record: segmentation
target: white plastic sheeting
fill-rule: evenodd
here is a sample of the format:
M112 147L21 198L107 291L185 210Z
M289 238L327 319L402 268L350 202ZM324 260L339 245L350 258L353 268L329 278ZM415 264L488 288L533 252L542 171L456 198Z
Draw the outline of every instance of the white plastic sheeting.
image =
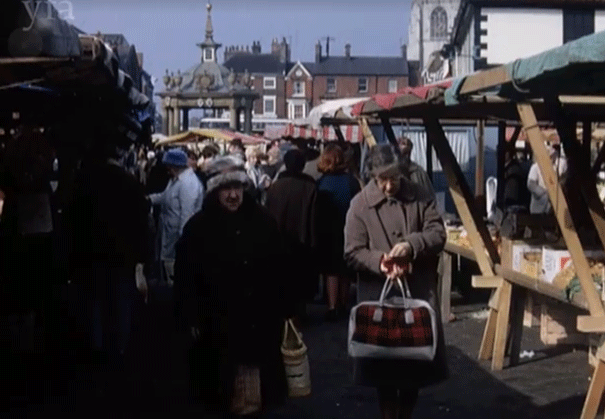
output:
M470 163L472 155L472 146L474 143L474 128L463 128L444 127L444 131L453 152L463 172L467 172L475 167L470 167ZM427 168L426 153L427 144L426 137L426 133L423 128L415 127L407 127L394 127L394 131L397 136L402 135L410 138L414 145L412 151L411 159L425 169ZM435 152L433 150L433 170L436 172L441 172L442 168Z

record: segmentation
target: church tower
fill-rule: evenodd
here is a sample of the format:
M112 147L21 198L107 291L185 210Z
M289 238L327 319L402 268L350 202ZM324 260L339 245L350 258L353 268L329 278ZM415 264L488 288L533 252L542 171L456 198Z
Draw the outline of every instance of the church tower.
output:
M452 32L455 18L460 6L460 0L413 0L410 13L410 20L408 28L408 38L407 53L410 64L410 69L419 75L427 66L435 52L440 51L443 46L448 42Z

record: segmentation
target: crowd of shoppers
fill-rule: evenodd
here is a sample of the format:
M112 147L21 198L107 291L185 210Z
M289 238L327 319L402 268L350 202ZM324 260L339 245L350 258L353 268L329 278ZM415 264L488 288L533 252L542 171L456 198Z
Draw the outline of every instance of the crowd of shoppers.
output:
M140 293L147 301L150 284L172 289L178 334L182 337L183 357L189 360L193 394L211 410L230 414L238 376L259 379L262 407L257 415L284 401L287 394L285 369L280 347L285 319L294 318L297 326L305 327L307 303L323 294L326 304L326 320L333 321L349 316L352 279L356 279L357 301L377 300L382 283L403 273L403 264L414 263L410 286L413 297L425 299L439 312L436 296L436 262L445 240L444 226L435 208L434 194L426 173L410 159L412 143L402 137L398 153L389 145L375 146L369 153L369 183L363 184L356 152L351 144L326 144L321 151L304 143L276 141L265 147L245 147L240 140L231 141L223 152L216 144L206 144L200 151L177 147L156 150L108 147L100 140L91 147L74 175L73 197L65 210L65 232L68 239L69 277L80 291L84 347L98 359L103 370L109 371L102 391L114 390L123 379L125 355L128 351L133 312ZM430 363L398 362L381 360L355 362L355 383L377 387L383 419L409 418L420 387L438 382L447 376L442 328L439 328L438 358ZM0 176L5 191L11 182Z

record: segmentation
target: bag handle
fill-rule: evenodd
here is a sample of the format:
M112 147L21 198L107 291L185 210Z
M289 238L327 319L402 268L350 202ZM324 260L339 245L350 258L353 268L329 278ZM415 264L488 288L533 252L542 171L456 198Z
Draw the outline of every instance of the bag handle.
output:
M286 345L287 338L288 336L289 330L290 328L292 332L295 336L298 342L298 343L302 344L303 342L302 337L296 328L292 320L293 319L287 319L285 322L282 342L282 346Z
M386 297L391 290L395 282L399 289L403 298L406 299L412 299L411 295L407 281L407 278L404 274L403 279L398 277L394 280L386 279L385 283L380 296L379 303L381 306L384 305L384 301Z

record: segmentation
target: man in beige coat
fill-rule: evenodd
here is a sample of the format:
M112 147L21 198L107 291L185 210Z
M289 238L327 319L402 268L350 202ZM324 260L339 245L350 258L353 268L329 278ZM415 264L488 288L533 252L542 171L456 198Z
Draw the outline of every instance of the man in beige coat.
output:
M403 265L410 263L411 271L407 276L412 297L428 301L437 314L439 333L436 359L432 362L378 359L355 359L355 384L377 387L383 418L409 418L418 397L418 389L444 380L447 376L445 345L437 295L437 262L446 240L444 224L436 209L435 201L424 199L418 185L405 178L402 173L406 173L390 145L381 145L373 148L369 157L370 172L373 178L352 201L347 216L345 228L345 257L348 264L359 272L358 291L358 301L378 300L385 279L400 276L403 272Z

